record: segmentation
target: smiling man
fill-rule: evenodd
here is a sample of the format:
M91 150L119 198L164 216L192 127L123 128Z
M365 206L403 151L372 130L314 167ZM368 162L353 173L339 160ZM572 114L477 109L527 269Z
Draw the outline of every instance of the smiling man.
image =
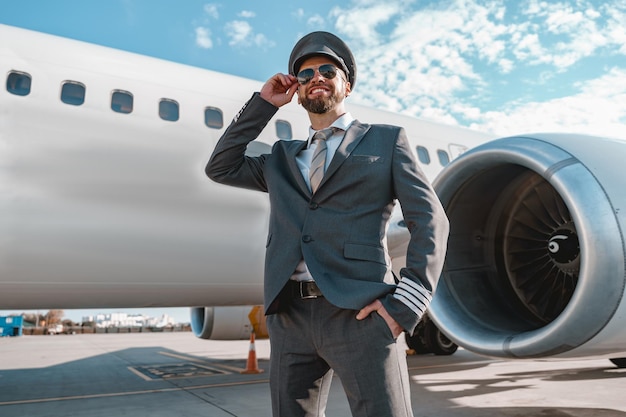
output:
M412 332L429 305L434 285L442 269L448 236L448 221L435 193L417 164L403 128L389 125L369 125L357 121L346 111L345 102L356 82L356 65L351 51L343 41L328 32L312 32L298 41L289 58L289 74L275 74L246 104L221 137L206 168L207 175L217 182L269 193L271 210L266 252L264 298L271 344L270 383L274 417L324 416L333 371L341 378L354 417L412 417L406 355L396 340L403 331ZM277 141L270 153L255 157L245 156L246 145L258 136L280 107L290 102L296 93L311 122L307 141ZM397 278L393 276L385 242L387 224L396 201L400 202L411 237L407 252L407 263Z

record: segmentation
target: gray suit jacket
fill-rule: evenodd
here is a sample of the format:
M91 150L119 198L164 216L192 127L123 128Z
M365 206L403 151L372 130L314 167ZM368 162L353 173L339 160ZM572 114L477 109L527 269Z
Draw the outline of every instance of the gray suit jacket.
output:
M248 142L255 140L278 109L256 93L236 117L220 139L206 168L206 173L211 179L224 184L268 192L271 209L266 251L264 297L267 314L275 313L279 294L303 257L314 279L328 301L341 308L358 310L379 298L395 320L409 332L413 331L428 304L430 294L442 270L448 235L448 221L439 200L418 166L403 129L395 126L363 124L355 120L347 131L316 193L312 195L296 163L296 155L308 145L306 141L277 141L269 154L253 157L244 156ZM396 200L400 201L405 221L411 234L406 267L399 271L402 279L397 286L384 281L390 274L389 258L383 243L389 218ZM417 293L417 300L411 296L410 291Z

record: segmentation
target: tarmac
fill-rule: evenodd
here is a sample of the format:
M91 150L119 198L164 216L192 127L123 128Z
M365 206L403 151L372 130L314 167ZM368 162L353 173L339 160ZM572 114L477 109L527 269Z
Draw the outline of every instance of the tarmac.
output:
M248 363L250 341L206 341L195 338L191 333L167 333L94 334L8 337L0 338L0 417L98 417L102 416L155 417L271 417L268 377L269 341L256 339L254 347L260 374L242 374ZM626 416L626 369L618 369L607 359L552 361L545 360L509 361L483 357L460 349L452 356L416 355L407 357L411 377L412 401L415 417L457 416L462 417L591 417ZM350 410L339 379L334 378L326 417L351 417Z

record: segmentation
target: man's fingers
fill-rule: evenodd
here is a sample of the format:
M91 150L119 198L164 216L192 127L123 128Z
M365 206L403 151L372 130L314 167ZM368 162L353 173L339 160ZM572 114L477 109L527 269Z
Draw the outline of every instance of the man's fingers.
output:
M365 319L367 317L373 312L378 310L382 305L379 300L375 300L375 301L366 306L362 309L359 312L356 317L359 320Z
M284 86L288 89L289 89L295 85L293 84L297 84L297 78L289 74L279 74L281 77L281 81Z
M294 81L290 86L287 92L287 96L288 94L291 98L295 94L297 90L299 85L297 81L294 80Z
M297 90L298 83L296 77L291 75L278 73L271 77L262 88L260 92L262 98L276 106L280 107L290 102Z

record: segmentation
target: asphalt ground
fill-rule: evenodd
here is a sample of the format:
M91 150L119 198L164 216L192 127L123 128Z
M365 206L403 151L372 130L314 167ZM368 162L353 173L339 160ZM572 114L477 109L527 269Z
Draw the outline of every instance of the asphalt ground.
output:
M141 333L0 337L0 417L68 417L72 416L187 417L271 417L268 376L269 341L256 339L255 345L258 367L264 373L243 374L249 354L250 341L206 341L195 338L190 332L177 333ZM415 417L459 416L476 417L591 417L626 416L626 369L618 369L607 359L552 361L543 360L509 361L483 357L460 349L453 356L416 355L407 357L412 383L412 402ZM349 407L339 380L334 378L326 417L351 417Z

